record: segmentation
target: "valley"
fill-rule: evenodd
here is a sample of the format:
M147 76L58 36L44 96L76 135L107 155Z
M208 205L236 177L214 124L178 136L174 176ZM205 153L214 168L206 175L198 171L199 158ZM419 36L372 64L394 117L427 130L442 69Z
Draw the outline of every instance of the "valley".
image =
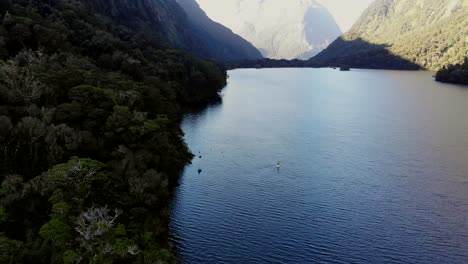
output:
M48 264L159 263L467 263L467 242L468 124L466 118L468 93L468 0L378 0L334 1L314 0L0 0L0 263Z

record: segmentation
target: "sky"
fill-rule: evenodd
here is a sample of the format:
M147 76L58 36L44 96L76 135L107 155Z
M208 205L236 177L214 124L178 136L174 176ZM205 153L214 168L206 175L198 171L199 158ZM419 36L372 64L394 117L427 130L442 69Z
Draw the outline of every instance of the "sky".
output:
M359 17L362 13L374 0L315 0L318 2L329 10L335 18L342 32L346 32L353 24ZM201 7L208 10L218 9L219 11L218 15L222 15L223 11L222 8L231 8L227 5L221 0L197 0ZM283 0L286 1L294 1L292 0ZM216 20L214 16L212 19Z

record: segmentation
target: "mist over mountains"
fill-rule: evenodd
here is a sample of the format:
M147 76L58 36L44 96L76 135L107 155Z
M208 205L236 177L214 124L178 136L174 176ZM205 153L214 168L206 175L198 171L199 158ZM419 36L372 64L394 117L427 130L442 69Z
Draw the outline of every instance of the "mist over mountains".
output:
M325 48L342 33L335 20L325 7L313 0L295 0L291 1L275 0L226 0L222 1L204 0L197 0L201 7L212 19L224 25L247 40L260 50L264 57L278 59L293 59L297 58L306 59L311 57Z

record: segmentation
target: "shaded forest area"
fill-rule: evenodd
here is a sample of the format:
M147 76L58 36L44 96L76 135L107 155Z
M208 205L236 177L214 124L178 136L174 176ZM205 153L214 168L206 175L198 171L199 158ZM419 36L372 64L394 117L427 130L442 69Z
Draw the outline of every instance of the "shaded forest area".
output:
M336 40L326 49L313 58L311 58L308 64L323 67L346 67L357 68L380 69L405 70L418 70L423 68L419 65L393 53L389 50L387 45L380 45L372 44L362 39L347 40L341 37Z
M336 40L326 49L314 57L308 60L276 60L272 59L250 60L235 61L226 63L226 67L230 69L241 68L282 68L293 67L297 68L308 67L314 68L325 67L362 68L373 69L417 70L422 69L419 65L391 53L386 45L379 45L371 44L361 39L347 41L340 37ZM349 51L350 49L354 51L351 54Z
M218 99L218 93L226 83L226 72L223 66L197 58L184 52L169 49L164 33L148 34L101 13L86 1L68 0L20 0L13 3L2 1L0 7L0 181L0 263L174 263L175 259L167 241L169 210L172 188L177 182L180 171L193 157L183 140L179 122L184 112Z
M281 60L264 58L265 59L251 60L237 60L233 61L225 62L225 64L228 69L247 68L293 68L310 67L310 63L304 60L299 60L297 59L293 60L279 59Z
M435 76L436 81L448 83L461 84L468 85L468 58L465 58L465 60L463 64L449 65L444 67L437 72Z

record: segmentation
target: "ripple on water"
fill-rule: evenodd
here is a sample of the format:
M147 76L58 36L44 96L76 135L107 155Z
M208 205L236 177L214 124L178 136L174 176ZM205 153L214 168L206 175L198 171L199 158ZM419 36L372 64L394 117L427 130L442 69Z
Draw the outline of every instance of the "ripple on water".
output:
M224 91L223 104L211 107L202 114L188 116L183 123L187 144L194 150L200 150L202 157L186 168L173 203L171 231L181 263L461 263L468 263L468 146L468 119L459 116L460 109L467 113L468 90L432 82L429 74L385 71L357 71L345 75L326 69L284 69L280 70L238 70L230 72L229 86ZM281 169L275 169L276 161L281 161ZM437 106L429 98L438 98ZM432 96L413 96L418 93Z

